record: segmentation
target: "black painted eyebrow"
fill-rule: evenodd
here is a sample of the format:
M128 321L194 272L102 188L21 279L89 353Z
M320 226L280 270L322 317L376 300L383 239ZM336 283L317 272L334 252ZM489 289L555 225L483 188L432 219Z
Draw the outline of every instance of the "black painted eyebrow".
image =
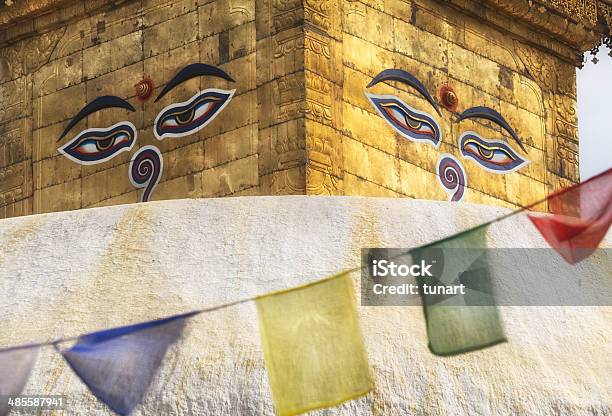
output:
M372 80L365 88L369 88L381 82L388 81L395 81L403 83L416 89L420 94L424 96L427 100L435 109L440 116L442 116L441 112L437 104L427 89L415 76L404 70L400 69L385 69L376 76Z
M155 102L159 101L161 98L178 85L192 78L200 76L211 76L221 78L231 82L235 81L225 72L219 68L214 66L202 63L195 63L187 66L178 72L166 85L155 100Z
M516 132L514 130L500 113L493 109L488 107L478 106L480 107L473 107L466 110L461 114L459 115L458 122L460 122L466 119L480 118L488 120L493 122L499 125L510 134L515 141L516 141L523 151L527 152L520 139Z
M74 116L57 141L59 141L80 121L91 114L106 108L123 108L135 112L135 108L124 99L114 96L99 96L84 107Z

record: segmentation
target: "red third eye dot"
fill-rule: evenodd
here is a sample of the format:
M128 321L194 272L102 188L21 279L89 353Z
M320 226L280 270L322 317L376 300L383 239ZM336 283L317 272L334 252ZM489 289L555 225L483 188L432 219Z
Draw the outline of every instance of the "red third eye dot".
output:
M147 77L135 84L135 88L137 99L141 102L145 102L150 98L152 94L154 89L154 85L151 79Z
M453 88L448 85L444 85L440 88L439 95L440 99L440 103L448 110L452 112L456 111L459 103L459 99L456 93Z

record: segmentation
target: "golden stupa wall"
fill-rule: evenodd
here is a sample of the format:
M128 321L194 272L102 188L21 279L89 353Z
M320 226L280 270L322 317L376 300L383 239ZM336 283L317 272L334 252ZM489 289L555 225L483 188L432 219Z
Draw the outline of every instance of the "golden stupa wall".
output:
M441 185L437 164L443 154L451 154L462 163L468 187L462 200L513 207L541 199L549 192L579 180L575 74L576 54L592 45L595 31L590 0L569 2L583 5L570 12L585 24L562 18L551 9L525 1L450 1L214 0L70 1L54 0L17 2L0 8L0 218L48 212L138 202L144 192L133 185L128 174L132 155L145 146L156 146L163 157L163 172L151 200L248 195L308 194L386 196L446 200L450 197ZM185 102L201 89L237 90L228 105L202 130L184 137L157 140L153 132L156 117L168 104ZM57 150L85 129L106 128L122 120L132 122L138 133L133 148L99 164L78 164ZM366 97L365 92L395 96L414 109L428 112L439 125L443 137L438 147L404 138L383 119ZM486 139L505 142L531 163L512 173L490 172L460 154L459 137L470 130ZM398 68L415 75L438 101L440 88L446 84L454 90L459 101L455 112L442 108L440 117L414 88L398 83L380 83L366 90L366 86L382 69ZM154 84L153 99L179 69L200 61L223 69L235 82L208 77L193 78L177 87L158 101L137 101L135 84L149 76ZM92 99L112 94L128 101L136 110L106 109L81 120L64 139L57 140L70 121ZM498 125L480 120L457 121L457 113L475 106L487 106L501 113L522 140L524 151Z

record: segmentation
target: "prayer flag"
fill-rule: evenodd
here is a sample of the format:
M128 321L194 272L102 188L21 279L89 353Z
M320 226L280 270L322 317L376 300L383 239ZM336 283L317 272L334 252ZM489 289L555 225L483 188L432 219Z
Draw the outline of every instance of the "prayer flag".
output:
M364 344L358 322L354 291L351 276L346 273L304 286L262 296L256 299L262 343L276 410L279 416L293 415L311 410L333 406L365 394L371 390L371 383Z
M38 347L25 347L10 349L0 352L0 395L3 399L0 403L0 416L5 416L9 414L10 410L8 403L8 396L19 395L22 391L26 384L37 357Z
M540 216L529 213L529 218L549 244L570 264L576 264L591 255L597 248L607 233L612 223L612 169L609 170L585 182L552 195L548 199L549 211L553 214L548 216Z
M139 404L146 392L168 348L181 337L187 318L194 314L191 313L154 321L92 333L80 337L75 345L61 353L71 367L96 397L118 414L127 415Z
M493 294L490 270L487 263L486 248L486 226L481 226L425 247L415 249L410 251L413 263L422 262L434 265L433 277L420 275L417 279L425 316L430 351L438 355L452 355L483 348L505 341L505 336ZM434 292L432 288L464 285L463 293L454 290L447 294L442 291Z

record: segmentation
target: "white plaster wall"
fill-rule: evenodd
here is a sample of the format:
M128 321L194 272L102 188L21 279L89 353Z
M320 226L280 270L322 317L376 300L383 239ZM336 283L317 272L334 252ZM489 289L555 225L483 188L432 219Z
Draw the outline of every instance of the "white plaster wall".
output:
M294 196L166 201L31 216L0 221L0 346L52 339L162 317L302 284L359 264L361 247L412 247L451 234L508 212L495 207L402 199ZM612 307L502 307L502 313L509 342L481 351L448 358L436 357L429 352L421 307L360 307L361 322L377 390L366 397L317 414L324 415L482 415L608 415L612 405ZM172 351L137 415L272 415L273 408L258 332L256 310L251 303L200 316L190 322L187 337ZM25 391L32 394L66 394L70 402L63 414L109 415L52 349L44 349ZM489 245L497 247L547 247L525 216L516 216L489 228ZM585 271L609 285L610 272L601 261ZM610 233L603 246L612 247Z

